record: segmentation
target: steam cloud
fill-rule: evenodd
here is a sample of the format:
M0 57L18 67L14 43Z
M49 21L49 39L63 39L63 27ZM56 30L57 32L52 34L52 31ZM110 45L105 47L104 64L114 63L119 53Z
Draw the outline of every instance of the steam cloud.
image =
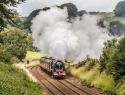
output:
M98 26L97 25L97 20L99 20L99 17L92 15L84 15L80 18L81 17L77 17L69 22L67 18L68 18L67 8L62 9L55 7L53 7L49 10L45 11L41 11L32 21L32 27L31 25L32 34L34 41L34 43L42 53L43 52L50 54L48 55L62 60L68 59L66 60L79 61L83 59L87 56L91 57L92 58L99 58L100 55L104 46L104 44L103 43L109 39L111 39L110 38L106 32L106 30L101 28Z

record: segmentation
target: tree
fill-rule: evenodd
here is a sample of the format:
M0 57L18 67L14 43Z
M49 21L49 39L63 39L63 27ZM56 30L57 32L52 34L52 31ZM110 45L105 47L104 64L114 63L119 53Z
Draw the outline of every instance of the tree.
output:
M20 60L21 60L25 57L27 49L28 50L32 50L33 48L33 42L31 36L27 34L24 30L22 30L15 28L11 28L11 29L4 31L0 33L0 55L4 57L0 57L6 60L7 55L9 58L8 57L6 62L8 63L8 60L12 60L10 59L16 57ZM11 54L11 58L10 56Z
M78 16L84 16L82 15L87 14L87 11L86 10L82 10L78 12Z
M125 1L120 1L116 6L115 11L114 9L115 16L125 16Z
M113 58L117 50L117 43L116 45L117 41L118 40L114 39L110 41L109 40L106 44L105 42L105 48L103 48L103 52L100 59L101 71L106 70L104 69L108 69L111 68L108 66L112 66L108 64L111 64L113 62ZM108 70L107 71L107 73L111 74L113 72L108 72ZM115 70L111 70L109 71L113 71Z
M109 28L110 29L108 29L110 33L114 36L119 36L123 35L123 34L125 31L125 25L119 21L112 21L111 23L110 21Z
M120 79L121 77L125 75L125 37L123 38L119 41L118 50L114 56L113 58L114 62L113 60L113 65L115 68L116 73L114 75L116 79Z
M38 15L40 11L46 11L52 8L49 7L45 7L42 9L37 9L31 12L29 16L27 17L25 22L24 23L24 27L25 29L29 29L30 31L28 32L31 32L30 28L32 24L32 22L31 22L33 19L34 18ZM67 8L68 16L69 19L77 16L78 14L78 10L76 6L74 4L70 3L67 3L63 4L59 6L56 7L63 9L65 6ZM84 13L80 13L81 15Z
M38 14L42 9L37 9L33 11L32 11L28 17L27 17L25 22L24 23L24 27L25 29L29 29L29 31L32 23L30 22L34 19L33 18L37 16ZM30 30L30 32L31 32L31 31Z
M104 47L103 53L100 59L101 70L103 71L105 70L107 74L109 74L113 75L113 77L117 80L121 78L125 75L125 36L119 41L110 41L107 43L105 49Z
M12 58L12 55L5 51L0 48L0 61L5 63L9 63L11 58Z
M59 7L62 8L66 7L67 9L68 14L69 18L76 17L78 12L78 10L76 6L74 4L70 3L67 3L63 4Z
M24 0L0 0L0 31L3 29L5 29L3 28L7 26L7 23L14 25L15 25L14 19L13 19L15 16L15 11L9 8L11 7L9 6L14 7L18 4L21 4L19 3L26 1Z

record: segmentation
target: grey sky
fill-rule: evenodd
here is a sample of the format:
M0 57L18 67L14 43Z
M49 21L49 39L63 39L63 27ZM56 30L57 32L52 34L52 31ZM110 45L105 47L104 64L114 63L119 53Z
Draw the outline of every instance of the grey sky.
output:
M58 4L59 5L63 3L67 3L70 2L75 4L79 10L80 10L84 9L82 10L93 11L113 11L113 10L118 2L123 0L26 0L26 2L18 6L18 8L17 8L19 13L24 16L30 15L29 14L30 12L35 9L40 9L47 6L53 6Z

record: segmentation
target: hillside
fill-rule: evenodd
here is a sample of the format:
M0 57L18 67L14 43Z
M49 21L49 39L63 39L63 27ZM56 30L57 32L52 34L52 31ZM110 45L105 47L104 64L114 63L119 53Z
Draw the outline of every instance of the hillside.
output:
M105 12L104 13L100 13L96 14L98 15L103 19L103 23L105 27L106 27L109 32L110 33L112 34L110 35L116 36L120 36L124 34L125 32L125 17L123 16L119 17L121 16L114 16L116 15L112 12Z
M70 74L77 78L81 81L81 83L88 85L88 87L91 87L89 88L94 87L99 89L106 94L103 95L125 95L125 77L123 77L120 79L116 81L111 74L107 74L105 70L102 72L100 72L100 64L97 60L89 59L90 60L86 60L81 63L83 64L79 64L72 66L70 66L69 69L66 70L69 71Z
M43 95L43 92L41 92L41 89L39 85L29 80L29 79L25 74L23 71L16 69L18 68L13 67L13 65L7 65L3 63L0 63L0 95Z
M119 21L123 23L124 25L125 23L125 17L118 17L113 14L115 13L109 12L105 13L107 12L103 13L101 13L98 15L104 18L104 22L105 20L108 24L113 21Z

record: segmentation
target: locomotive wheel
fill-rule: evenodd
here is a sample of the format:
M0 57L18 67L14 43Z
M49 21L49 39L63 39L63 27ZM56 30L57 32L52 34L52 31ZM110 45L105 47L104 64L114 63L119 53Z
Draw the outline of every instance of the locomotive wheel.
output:
M62 79L64 79L64 76L59 77Z
M53 76L52 74L53 78L55 78L54 74Z

